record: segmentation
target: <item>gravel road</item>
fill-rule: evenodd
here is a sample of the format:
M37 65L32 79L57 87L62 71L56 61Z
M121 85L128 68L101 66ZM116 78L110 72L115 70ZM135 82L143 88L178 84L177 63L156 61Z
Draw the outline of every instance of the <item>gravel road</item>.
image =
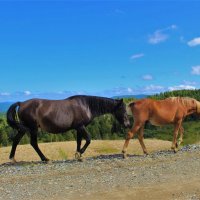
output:
M0 200L7 200L11 199L16 200L38 199L42 200L87 199L116 199L114 200L131 199L143 200L146 199L160 199L195 200L200 199L200 145L187 145L175 154L171 151L158 151L147 156L129 155L127 159L123 159L121 154L103 155L97 157L85 159L83 163L75 160L59 161L53 161L47 164L40 162L21 162L13 165L9 163L0 165Z

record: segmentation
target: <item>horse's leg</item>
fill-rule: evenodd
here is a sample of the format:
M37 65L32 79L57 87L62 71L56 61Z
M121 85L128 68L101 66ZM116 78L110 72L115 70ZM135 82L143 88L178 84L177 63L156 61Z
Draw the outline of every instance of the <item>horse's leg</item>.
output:
M180 137L178 143L178 147L183 141L183 139L184 129L181 125L179 131L180 129Z
M82 126L80 130L82 135L82 136L86 141L86 142L82 148L80 149L80 153L83 154L89 145L91 141L91 138L84 125L83 128Z
M83 126L80 130L82 134L82 136L86 141L85 145L80 149L80 153L83 154L91 142L91 138L85 127Z
M82 135L78 130L77 132L77 152L80 152L82 140Z
M78 128L77 130L77 149L75 154L75 158L79 160L81 157L81 152L80 154L81 146L82 138L82 134Z
M12 147L9 158L13 163L16 163L15 156L15 154L17 146L24 135L26 133L24 132L20 130L19 130L16 136L14 137Z
M31 141L32 142L30 142L32 146L38 154L42 161L49 161L49 159L45 157L43 153L41 151L38 146L37 139L37 131L31 131L30 133Z
M174 150L175 154L178 150L177 147L178 147L177 143L177 139L179 128L180 130L182 120L181 120L177 121L177 122L174 127L174 133L172 145L171 149Z
M126 137L126 139L123 147L122 154L123 152L123 157L126 158L127 157L126 153L127 149L130 139L134 137L134 136L141 126L140 122L139 124L137 124L135 123L133 127L128 133Z
M77 152L75 154L75 158L79 160L80 161L82 161L82 154L83 154L90 143L91 142L91 138L89 134L84 126L83 126L77 129ZM85 145L81 148L81 145L82 139L83 137L86 141Z
M144 154L148 155L148 153L146 147L144 143L144 135L143 137L144 133L144 124L139 130L138 137L140 144L143 150Z

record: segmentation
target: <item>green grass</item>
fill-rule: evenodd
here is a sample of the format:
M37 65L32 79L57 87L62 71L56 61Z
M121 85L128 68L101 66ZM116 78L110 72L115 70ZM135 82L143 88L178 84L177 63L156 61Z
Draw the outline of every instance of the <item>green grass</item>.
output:
M59 156L62 158L60 159L67 160L68 158L68 157L67 153L60 148L59 151Z
M100 154L110 154L119 152L120 151L116 148L107 146L102 146L104 147L99 147L95 149L96 152Z
M196 143L200 141L200 122L198 121L194 121L196 122L185 122L183 126L185 131L184 130L183 144L191 144Z
M172 141L173 137L174 126L172 125L167 125L160 127L158 127L152 126L148 124L145 129L144 132L144 137L147 138L154 138L164 140ZM200 122L198 121L187 121L183 123L184 130L183 141L183 145L196 143L200 141ZM179 136L178 137L179 139Z

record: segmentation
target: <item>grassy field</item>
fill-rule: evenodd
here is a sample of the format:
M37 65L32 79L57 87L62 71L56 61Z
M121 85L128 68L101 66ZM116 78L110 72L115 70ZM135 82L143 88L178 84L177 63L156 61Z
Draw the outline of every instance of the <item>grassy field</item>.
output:
M68 141L66 142L43 143L38 144L42 151L49 159L54 160L59 160L74 159L74 154L76 150L76 141ZM91 157L100 155L111 154L120 154L125 140L93 140L83 156L86 157ZM15 157L17 161L39 161L40 159L35 151L30 144L25 145L19 145L17 148L16 155ZM162 150L170 149L172 143L168 141L159 140L155 139L145 139L144 143L145 142L147 149L150 153L155 151ZM141 147L137 139L133 139L135 140L131 140L128 149L128 154L134 154L139 155L143 154ZM4 163L9 162L9 154L12 146L0 148L0 164Z

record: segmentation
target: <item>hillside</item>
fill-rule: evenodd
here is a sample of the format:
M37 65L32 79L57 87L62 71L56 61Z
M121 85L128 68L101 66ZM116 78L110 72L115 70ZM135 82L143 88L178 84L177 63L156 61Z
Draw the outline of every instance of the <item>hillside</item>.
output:
M0 113L5 113L8 109L12 103L13 102L1 102L0 105Z

